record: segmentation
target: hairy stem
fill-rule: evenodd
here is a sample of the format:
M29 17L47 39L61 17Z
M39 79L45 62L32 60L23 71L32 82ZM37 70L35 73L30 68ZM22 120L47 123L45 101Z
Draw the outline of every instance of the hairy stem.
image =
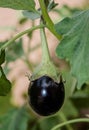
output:
M26 34L27 33L33 32L32 31L37 29L42 28L45 26L41 24L42 25L35 26L22 32L18 34L7 42L0 48L0 50L3 50L7 47L17 39Z
M59 40L63 37L60 35L55 31L54 24L50 18L48 14L46 6L44 2L44 0L39 0L40 7L42 12L42 15L46 23L47 28L48 28Z

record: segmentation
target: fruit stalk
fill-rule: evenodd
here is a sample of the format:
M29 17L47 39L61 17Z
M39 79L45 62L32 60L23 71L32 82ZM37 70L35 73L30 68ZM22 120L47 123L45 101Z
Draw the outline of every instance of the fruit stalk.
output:
M49 51L46 37L45 30L46 29L42 28L40 30L41 37L42 49L42 63L46 62L44 63L46 63L50 61L50 55Z

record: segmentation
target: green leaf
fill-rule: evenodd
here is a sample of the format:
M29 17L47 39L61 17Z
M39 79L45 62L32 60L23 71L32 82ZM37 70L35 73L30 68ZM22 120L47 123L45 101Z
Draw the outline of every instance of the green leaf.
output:
M35 4L34 0L0 0L0 7L10 8L18 10L25 10L34 11L35 9Z
M2 67L0 67L0 96L6 96L9 92L11 88L11 83L10 82L6 77L3 71Z
M61 58L65 59L69 61L71 66L71 73L77 78L78 82L78 88L80 88L82 84L88 81L89 81L89 10L85 10L78 13L71 18L66 18L60 22L55 25L55 27L58 33L63 35L63 38L61 42L58 46L56 50L57 56Z
M35 11L37 12L27 11L23 11L23 15L27 18L31 18L29 19L34 20L40 18L41 14L40 15L40 10L39 12Z
M22 39L18 40L20 41L15 42L8 47L6 53L6 62L15 61L16 59L21 58L21 57L24 53L24 51L22 45Z
M25 107L20 107L22 108L17 109L19 108L14 108L5 115L1 117L0 118L0 130L26 130L27 128L27 124L29 117Z
M5 59L5 50L4 50L0 52L0 65L4 63Z

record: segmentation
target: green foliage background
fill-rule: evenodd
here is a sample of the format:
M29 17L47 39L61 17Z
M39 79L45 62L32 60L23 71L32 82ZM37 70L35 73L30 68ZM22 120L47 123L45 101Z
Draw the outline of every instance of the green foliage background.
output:
M19 40L14 42L9 46L8 47L6 51L5 50L1 50L2 46L8 41L2 42L0 44L0 130L50 130L58 124L61 124L62 122L66 122L67 120L85 116L87 114L89 117L89 84L88 86L89 78L89 11L88 7L81 9L76 8L72 9L67 6L66 5L61 8L57 8L53 9L56 5L55 1L49 0L50 1L46 4L50 3L48 7L47 8L48 11L52 10L58 14L59 18L59 22L54 25L54 27L57 33L62 36L62 38L56 49L56 53L59 58L64 59L67 66L65 69L64 67L61 73L66 80L65 87L66 95L64 104L62 108L57 114L47 118L41 117L37 115L28 107L27 102L24 106L20 107L17 107L13 106L10 102L11 97L11 93L7 95L9 91L10 93L11 88L11 84L6 75L5 76L5 72L9 72L12 70L9 70L8 65L11 62L13 62L19 58L22 59L23 55L25 59L24 61L29 67L30 70L32 70L31 61L28 60L24 51L24 49L22 45L23 43L22 39ZM4 0L0 0L0 7L9 8L11 8L17 10L23 10L24 18L17 22L20 23L22 27L24 25L22 24L30 19L34 20L40 17L42 13L38 8L38 11L35 7L35 1L33 0ZM83 130L87 130L89 127L89 123L85 123L87 124L81 124L82 127L78 127L78 125L67 125L64 127L57 129L60 130L75 130L73 129L79 130L83 128ZM33 32L32 32L27 36L31 39L33 36ZM28 50L32 51L35 49L39 48L39 45L31 50L30 49ZM80 114L82 110L85 110L84 114ZM3 68L3 64L4 62L4 66ZM12 86L13 88L13 84L12 82ZM27 101L27 97L25 97L26 99ZM85 125L84 129L83 125ZM61 16L61 21L60 19ZM7 71L4 70L6 69ZM1 97L4 96L6 97Z

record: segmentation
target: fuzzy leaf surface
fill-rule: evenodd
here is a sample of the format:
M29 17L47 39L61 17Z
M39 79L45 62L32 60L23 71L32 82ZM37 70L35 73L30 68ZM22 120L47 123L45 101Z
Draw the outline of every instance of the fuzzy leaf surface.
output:
M66 18L64 19L60 22L55 25L56 30L58 33L63 35L63 39L62 39L60 44L57 46L56 53L59 58L65 59L69 61L71 66L71 71L72 75L73 75L77 78L78 82L78 88L81 88L81 85L86 82L89 82L89 10L85 10L77 13L71 18Z
M35 10L35 4L34 0L0 0L0 7L9 8L15 9L18 10L27 10L31 11Z

